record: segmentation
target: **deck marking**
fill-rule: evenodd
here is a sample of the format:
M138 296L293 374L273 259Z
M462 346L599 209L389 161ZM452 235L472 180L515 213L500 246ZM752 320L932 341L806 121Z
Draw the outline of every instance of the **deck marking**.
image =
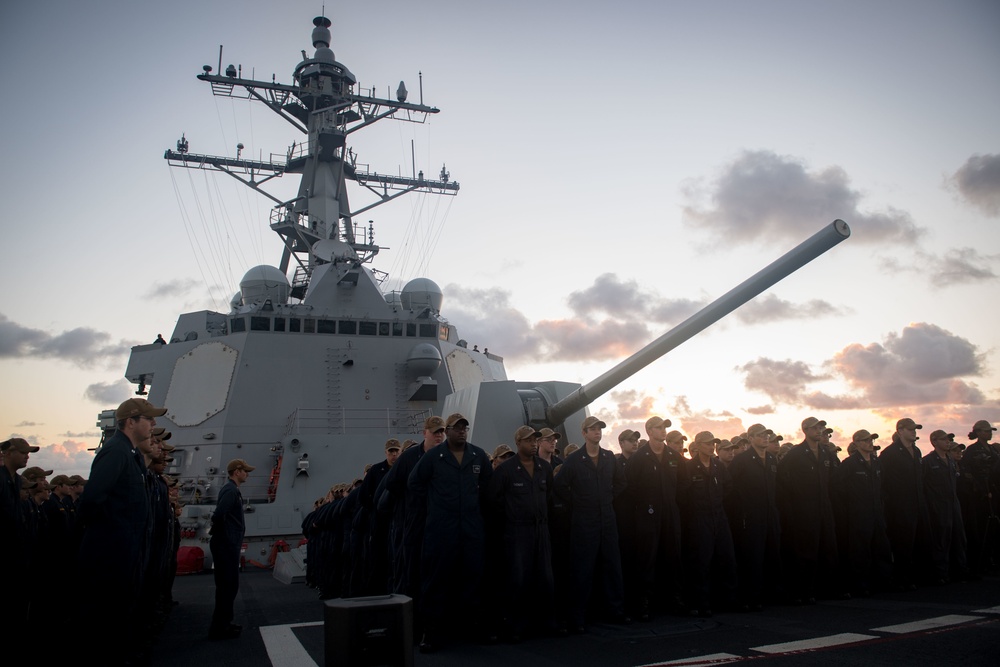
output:
M947 615L901 624L880 627L871 629L874 632L896 633L900 634L923 631L947 626L954 625L976 620L981 620L980 617L964 615Z
M698 666L720 664L743 660L743 656L726 653L719 653L707 655L697 656L669 661L649 663L635 667L657 667L670 665L677 666L681 665L694 667Z
M319 667L312 658L293 632L293 628L323 625L322 621L317 622L311 622L259 627L259 630L265 645L268 656L273 667Z
M992 614L1000 614L1000 606L996 606L990 608L975 610L971 613Z
M771 654L787 653L797 651L805 651L872 640L878 638L871 635L852 633L839 634L803 640L753 647L750 650Z

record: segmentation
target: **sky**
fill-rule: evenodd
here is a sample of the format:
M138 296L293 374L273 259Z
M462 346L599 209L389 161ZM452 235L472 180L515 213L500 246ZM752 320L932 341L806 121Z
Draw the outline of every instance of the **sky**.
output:
M377 243L386 246L372 266L390 273L387 289L423 275L444 289L443 314L469 342L504 357L509 379L588 382L839 217L851 225L852 237L596 401L590 408L610 425L605 442L617 450L616 434L658 413L692 437L703 429L727 438L760 421L794 442L807 415L827 419L841 445L860 427L879 432L886 444L897 419L910 415L929 430L944 428L963 440L976 419L1000 420L1000 5L991 0L743 1L521 1L498 3L387 0L378 4L328 2L335 57L357 75L360 87L386 97L404 80L413 99L442 109L423 124L383 121L355 138L354 152L375 171L438 174L443 163L461 187L458 197L412 196L372 210ZM42 447L30 463L86 476L98 438L96 415L132 394L123 376L131 346L171 334L178 314L203 309L223 311L247 268L280 259L280 239L266 228L271 203L225 176L169 168L162 156L184 133L194 154L283 154L298 133L266 108L212 94L196 77L203 65L236 64L244 77L289 82L323 4L298 1L75 2L38 0L0 5L0 81L5 92L0 169L7 202L0 231L5 258L0 264L0 436L21 436ZM291 177L270 190L285 199L298 187Z

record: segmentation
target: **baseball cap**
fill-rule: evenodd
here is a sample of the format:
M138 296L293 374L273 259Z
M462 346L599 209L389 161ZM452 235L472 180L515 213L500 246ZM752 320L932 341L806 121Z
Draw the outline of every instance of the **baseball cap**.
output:
M602 428L607 428L607 424L595 416L588 416L584 421L582 425L582 429L585 430L592 427L596 425Z
M532 437L541 437L541 432L533 427L526 425L518 428L514 435L514 440L515 442Z
M973 431L978 430L990 430L995 431L998 429L992 426L990 422L986 420L980 420L975 423L973 427Z
M547 438L552 437L557 440L560 438L560 433L550 428L544 428L540 430L540 438Z
M618 441L620 442L624 440L634 441L638 441L640 435L638 431L634 431L629 429L626 429L620 433L618 437Z
M821 426L825 426L827 422L824 420L819 420L816 418L811 416L803 420L801 424L802 430L812 428L819 425Z
M118 421L139 416L149 417L153 418L162 416L167 412L166 408L158 408L144 399L138 398L130 398L120 404L115 413L115 417Z
M727 439L721 439L719 443L719 450L726 450L740 447L739 445Z
M699 444L704 444L711 443L718 444L722 441L720 439L715 437L710 431L702 431L695 436L694 443Z
M441 417L437 416L430 416L425 420L424 425L424 429L432 432L445 428L445 421Z
M467 427L471 423L464 416L459 413L454 413L447 418L446 425L447 428L451 428L457 425L461 422L464 422Z
M876 433L870 433L868 430L862 429L855 432L852 437L852 442L856 442L862 440L870 438L873 440L878 439L879 435Z
M910 418L904 418L897 421L896 428L897 431L903 429L922 429L922 425L916 424L914 420Z
M668 419L664 419L658 416L653 416L648 419L645 423L645 427L647 430L651 428L656 428L662 426L666 427L670 427L673 423Z
M44 470L43 468L36 466L25 468L21 473L22 477L26 477L34 479L38 479L47 477L53 473L53 470Z
M747 436L751 437L768 433L771 430L767 428L763 425L758 423L750 426L747 430Z
M39 451L40 447L36 446L32 446L25 440L21 438L12 438L0 444L0 451L6 451L10 449L14 449L23 454L34 453Z
M513 455L513 452L509 446L505 444L502 444L497 446L493 453L492 459L497 459L507 455Z
M400 440L393 438L390 439L385 442L385 450L388 451L395 449L396 450L400 450L401 448Z
M249 473L253 471L256 467L250 466L244 459L234 459L229 462L227 466L227 473L232 474L235 470L241 469Z

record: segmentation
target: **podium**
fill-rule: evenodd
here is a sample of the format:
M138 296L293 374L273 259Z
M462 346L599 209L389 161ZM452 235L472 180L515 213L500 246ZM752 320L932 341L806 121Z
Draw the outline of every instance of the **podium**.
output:
M385 665L413 667L413 601L407 596L392 594L379 596L331 599L325 602L324 616L325 662L326 667L371 667Z

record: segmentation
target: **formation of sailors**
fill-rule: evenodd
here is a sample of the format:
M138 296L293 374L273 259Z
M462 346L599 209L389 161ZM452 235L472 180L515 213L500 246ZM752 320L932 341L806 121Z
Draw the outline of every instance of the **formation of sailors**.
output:
M53 604L61 600L73 604L74 616L85 619L115 619L113 623L94 624L85 629L75 622L61 626L60 635L86 664L134 664L148 661L152 646L174 603L171 593L180 538L177 481L164 474L174 448L168 443L171 433L155 426L155 417L166 412L141 399L128 399L115 411L119 429L102 447L95 458L89 479L61 474L35 466L27 467L29 456L41 449L18 437L0 443L0 541L0 563L5 590L2 608L4 631L40 646L50 641Z
M601 445L606 423L589 416L581 426L582 447L567 446L561 459L557 431L523 426L513 434L514 446L498 445L491 454L467 441L469 422L461 414L426 419L422 442L388 440L385 460L369 466L363 478L333 487L302 523L307 545L307 581L324 599L400 592L414 599L421 652L434 651L451 636L518 641L526 635L581 633L597 619L624 624L662 614L711 615L713 609L753 611L774 603L811 604L818 598L840 598L979 578L1000 563L1000 521L995 503L1000 489L1000 447L989 442L995 430L987 421L975 422L967 448L943 430L930 433L931 451L923 453L914 445L923 426L908 418L899 419L889 445L879 453L878 434L857 430L842 461L826 422L810 416L801 423L804 440L792 446L761 423L726 441L705 430L690 440L661 416L647 419L644 435L628 429L619 435L620 455Z

